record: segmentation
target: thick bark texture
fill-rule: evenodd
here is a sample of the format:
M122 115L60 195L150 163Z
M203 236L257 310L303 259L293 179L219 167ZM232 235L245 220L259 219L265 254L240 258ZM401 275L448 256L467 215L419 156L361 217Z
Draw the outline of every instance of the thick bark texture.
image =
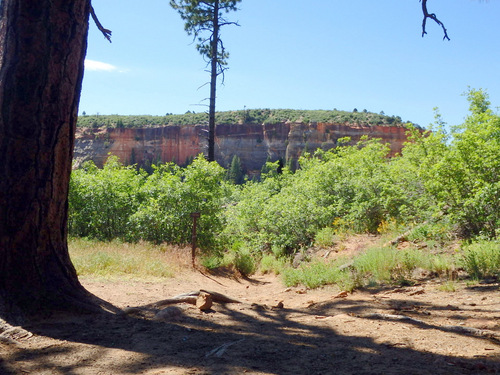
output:
M69 257L67 245L67 200L78 105L83 75L90 4L90 0L2 0L0 7L0 293L0 317L11 319L15 315L27 316L47 311L72 309L85 302L89 295L80 284Z

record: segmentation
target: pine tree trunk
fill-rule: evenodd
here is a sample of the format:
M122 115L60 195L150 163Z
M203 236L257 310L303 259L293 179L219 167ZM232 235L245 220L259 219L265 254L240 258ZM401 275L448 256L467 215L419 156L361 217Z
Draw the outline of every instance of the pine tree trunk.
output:
M213 26L211 53L211 78L210 87L209 110L209 124L208 147L208 161L215 161L215 120L216 98L216 88L218 72L217 73L218 59L219 27L219 1L217 0L214 3Z
M25 317L47 311L74 309L87 306L90 296L80 284L68 254L67 236L68 191L78 106L84 67L90 0L2 0L0 7L0 294L0 317L7 319L20 315Z

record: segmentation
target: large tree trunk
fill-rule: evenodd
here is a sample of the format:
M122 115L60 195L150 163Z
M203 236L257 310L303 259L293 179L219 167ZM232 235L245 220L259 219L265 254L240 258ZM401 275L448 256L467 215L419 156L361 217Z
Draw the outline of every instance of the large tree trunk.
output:
M90 296L80 284L68 254L67 233L68 191L78 105L83 75L90 6L90 0L2 0L0 7L0 294L0 316L7 319L17 315L30 316L44 311L65 310L85 305Z

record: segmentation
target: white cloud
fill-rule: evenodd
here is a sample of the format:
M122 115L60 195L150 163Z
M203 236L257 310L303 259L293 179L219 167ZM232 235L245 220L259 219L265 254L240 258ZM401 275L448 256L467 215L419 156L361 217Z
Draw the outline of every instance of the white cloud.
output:
M105 71L109 72L116 71L119 69L116 66L106 63L98 61L86 59L85 62L85 69L89 71Z

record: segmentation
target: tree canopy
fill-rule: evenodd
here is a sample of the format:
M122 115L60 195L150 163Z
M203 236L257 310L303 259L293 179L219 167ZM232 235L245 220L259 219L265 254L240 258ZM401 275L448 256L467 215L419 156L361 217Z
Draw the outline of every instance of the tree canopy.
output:
M171 0L170 4L172 8L178 11L181 17L185 22L185 31L197 41L196 48L205 59L208 64L213 60L213 43L217 42L217 53L216 57L218 65L218 74L223 73L229 54L225 49L222 41L219 35L214 35L214 28L229 25L237 25L236 22L229 21L224 17L224 13L237 10L237 4L242 0L211 0L207 1L195 0Z

